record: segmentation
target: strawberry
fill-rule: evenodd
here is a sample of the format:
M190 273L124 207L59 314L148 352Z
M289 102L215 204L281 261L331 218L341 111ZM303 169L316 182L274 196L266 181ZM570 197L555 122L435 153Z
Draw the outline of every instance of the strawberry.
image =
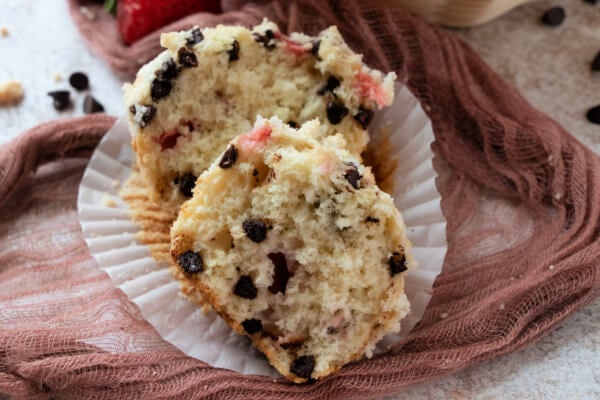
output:
M117 17L119 30L125 43L129 45L149 33L185 16L198 12L210 12L215 13L220 12L220 2L217 0L118 0L117 7Z

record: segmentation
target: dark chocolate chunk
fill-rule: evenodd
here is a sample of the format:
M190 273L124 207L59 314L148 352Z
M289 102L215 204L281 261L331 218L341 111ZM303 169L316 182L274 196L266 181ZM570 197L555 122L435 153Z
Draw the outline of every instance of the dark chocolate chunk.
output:
M83 104L83 110L85 114L88 114L104 112L104 108L102 104L98 102L95 98L88 94L88 95L85 96Z
M337 328L333 326L329 326L326 331L328 335L336 334L338 333L338 329Z
M193 193L193 189L195 186L197 177L191 173L187 173L179 178L176 183L179 187L180 192L183 196L188 197L192 197Z
M185 67L197 67L198 65L196 54L191 50L186 47L181 47L178 51L179 63Z
M257 289L254 284L250 276L246 275L242 275L239 279L234 288L234 294L243 298L252 299L256 298L257 294Z
M131 105L129 108L130 113L134 115L136 114L136 109L135 105Z
M343 104L336 102L331 101L327 103L327 115L328 119L331 124L335 125L341 122L344 117L348 114L348 109Z
M196 44L201 42L204 38L203 34L200 29L196 27L191 30L188 37L186 39L186 45L188 46L192 46Z
M257 43L261 43L267 50L272 50L276 47L275 40L275 35L273 31L269 29L262 34L255 32L253 34L254 39Z
M237 40L232 41L232 48L229 50L227 52L229 56L229 62L231 62L235 61L239 59L239 51L240 49L239 44Z
M289 271L287 267L287 263L286 258L284 254L280 252L270 253L269 252L268 257L274 265L274 269L273 282L268 288L269 292L273 294L280 292L285 295L286 288L290 275Z
M340 83L340 81L336 78L334 76L330 76L327 80L326 84L320 89L318 90L317 94L319 95L323 95L328 92L334 93L333 92L333 90L338 87L339 87Z
M315 365L315 360L314 356L308 356L301 356L294 360L290 368L290 372L298 376L299 377L309 379L314 369Z
M153 101L157 101L162 98L167 96L170 92L172 88L172 85L170 81L157 78L152 82L151 87L151 97Z
M404 254L398 253L399 252L394 252L390 257L388 262L390 269L391 275L394 276L395 274L403 272L407 270L406 258L405 258Z
M591 67L592 71L600 71L600 50L596 55L594 59L591 64Z
M177 77L179 70L175 62L172 58L170 58L162 64L161 68L156 71L155 70L155 74L158 79L165 80L171 80Z
M321 41L319 40L315 40L311 42L312 46L310 50L311 55L312 54L320 60L319 52Z
M222 169L226 169L232 167L236 161L238 156L238 152L237 148L233 145L230 145L226 151L224 153L220 161L219 165Z
M140 118L140 122L139 123L142 128L146 127L154 117L156 113L156 109L154 106L150 105L142 105L143 109L143 113Z
M542 23L548 26L554 27L560 25L564 20L566 15L563 7L557 6L549 9L542 15L541 19Z
M261 220L247 220L243 222L243 229L249 239L256 243L260 243L266 239L267 231L267 226L265 222Z
M375 224L379 223L379 219L375 217L369 216L366 218L366 222L369 223L375 223Z
M366 129L373 119L374 113L372 110L364 108L365 107L360 106L358 112L354 115L354 119L361 125L363 129Z
M70 92L66 90L59 90L53 91L47 93L53 100L53 107L58 111L62 111L68 108L71 104L70 96Z
M243 321L241 325L242 325L245 331L249 334L253 334L262 331L262 323L260 320L252 318L253 319L247 319Z
M586 116L588 120L589 121L595 124L600 124L600 105L598 105L591 108L587 111Z
M252 173L253 178L254 177L257 177L259 173L260 172L256 169L254 169Z
M203 271L203 261L202 257L199 253L189 250L179 256L177 260L179 265L185 273L198 273Z
M288 121L287 124L291 127L296 129L297 127L298 129L298 124L294 121Z
M79 91L81 91L85 90L89 88L89 80L86 74L85 74L81 72L76 72L72 74L71 74L69 78L69 82L71 86L75 89Z
M360 189L360 182L359 182L362 177L356 167L352 167L352 168L347 169L344 174L344 178L351 184L354 189Z

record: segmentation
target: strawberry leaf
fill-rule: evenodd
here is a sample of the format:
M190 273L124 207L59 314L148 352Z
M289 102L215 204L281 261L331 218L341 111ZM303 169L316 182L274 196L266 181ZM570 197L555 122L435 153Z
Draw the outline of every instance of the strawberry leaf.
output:
M116 10L117 0L105 0L104 3L104 9L108 12L114 14L116 13Z

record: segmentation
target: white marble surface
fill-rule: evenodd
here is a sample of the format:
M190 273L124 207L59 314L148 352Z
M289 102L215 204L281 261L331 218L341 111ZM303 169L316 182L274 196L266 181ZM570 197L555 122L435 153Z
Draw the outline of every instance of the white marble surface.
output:
M0 0L0 27L6 27L10 33L8 37L0 37L0 82L7 80L20 80L24 86L25 98L17 107L0 108L0 143L7 142L25 130L40 123L58 118L83 115L81 108L83 94L73 94L74 109L59 114L52 108L51 99L45 94L50 90L69 89L68 76L71 72L79 70L86 72L91 80L90 92L102 103L111 115L120 115L123 110L120 87L122 82L114 76L106 65L88 50L70 19L65 0ZM535 344L523 350L431 382L416 386L389 399L547 399L600 399L600 301L568 318L562 325ZM518 19L523 13L535 16L540 5L534 3L490 25L461 34L475 46L491 64L517 86L533 103L549 113L556 109L563 110L576 94L586 92L586 99L596 97L600 86L594 90L589 85L599 83L573 78L562 75L562 83L567 89L552 92L553 96L545 95L539 84L530 80L513 64L505 46L496 51L498 37L492 32L505 26L510 26L510 38L522 54L535 50L535 46L524 49L530 42L519 40L519 28L525 32L532 28ZM596 140L600 135L600 128L583 125L584 129L574 130L574 134L595 150L599 151ZM582 106L578 104L578 109L573 112L559 112L554 117L567 127L582 127ZM578 43L576 37L570 42L565 40L558 51L563 61L571 51L574 60L584 60L591 55L581 53L583 46L568 45ZM592 12L600 13L600 8L581 11L575 9L581 0L567 2L573 14L582 14L580 24L596 21L585 14ZM597 25L585 27L587 34L585 48L590 51L589 41L600 39L600 30ZM539 58L529 55L528 60L533 65ZM63 81L56 82L53 77L57 74L62 75ZM552 82L552 76L546 75L543 82ZM547 73L558 73L553 66ZM518 68L529 68L525 62ZM546 59L552 59L545 53Z

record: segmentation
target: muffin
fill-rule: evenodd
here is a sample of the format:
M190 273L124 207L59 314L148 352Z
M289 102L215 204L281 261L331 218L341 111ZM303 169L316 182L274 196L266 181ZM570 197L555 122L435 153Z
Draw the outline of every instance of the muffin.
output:
M224 149L227 143L237 134L250 130L258 115L275 116L293 127L315 118L320 119L319 136L324 137L341 131L351 154L357 156L364 150L368 141L367 128L376 109L389 105L393 100L395 73L384 74L363 64L361 55L355 53L347 46L336 27L330 27L314 37L296 33L286 37L273 22L265 21L252 29L236 26L222 26L163 34L160 43L167 49L139 70L134 83L125 85L125 103L128 109L130 130L140 172L150 188L152 199L175 216L181 203L190 197L197 178Z
M403 221L390 196L379 189L369 168L362 165L358 157L347 150L344 134L322 137L322 124L317 120L308 121L297 130L276 117L266 120L259 117L253 129L233 139L207 170L199 178L192 197L183 204L171 231L171 254L180 271L235 331L248 337L282 375L298 383L327 376L351 361L371 356L376 343L386 334L400 331L400 320L409 312L409 304L404 292L404 274L414 263Z

